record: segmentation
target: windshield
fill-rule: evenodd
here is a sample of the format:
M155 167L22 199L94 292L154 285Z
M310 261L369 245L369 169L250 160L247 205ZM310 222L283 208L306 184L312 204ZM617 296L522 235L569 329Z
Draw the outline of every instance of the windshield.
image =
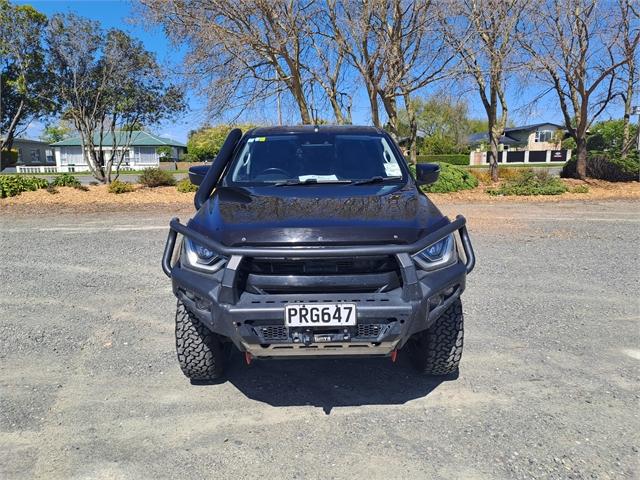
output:
M374 179L378 181L399 181L404 177L400 162L385 137L378 135L355 134L347 135L320 133L302 133L250 137L245 143L233 161L226 177L228 183L241 184L261 184L294 185L302 183L354 183Z

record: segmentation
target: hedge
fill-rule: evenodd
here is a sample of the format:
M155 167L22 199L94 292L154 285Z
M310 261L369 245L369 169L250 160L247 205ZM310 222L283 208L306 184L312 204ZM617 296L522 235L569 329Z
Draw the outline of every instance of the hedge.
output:
M417 155L417 163L446 163L454 165L465 166L469 165L469 154L442 154L438 155Z
M586 168L587 177L605 180L613 182L617 182L636 181L640 179L640 160L637 152L634 152L624 159L613 157L608 157L606 153L595 152L588 155ZM563 168L561 175L564 178L577 178L576 166L577 160L573 157Z

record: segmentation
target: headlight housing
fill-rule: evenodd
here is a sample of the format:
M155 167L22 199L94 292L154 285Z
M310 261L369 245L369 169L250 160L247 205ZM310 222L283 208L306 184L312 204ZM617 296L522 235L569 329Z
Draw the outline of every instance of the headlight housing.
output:
M213 273L218 271L225 265L227 258L220 255L216 252L197 243L188 238L185 238L183 244L183 254L182 258L188 267L209 273Z
M454 234L450 234L450 235L418 252L413 257L414 260L422 270L426 270L429 271L444 267L455 263L458 258L454 236Z

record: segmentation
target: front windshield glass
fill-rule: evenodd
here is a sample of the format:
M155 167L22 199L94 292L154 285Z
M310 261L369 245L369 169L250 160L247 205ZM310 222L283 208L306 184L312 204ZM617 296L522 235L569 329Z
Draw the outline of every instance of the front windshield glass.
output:
M315 183L353 183L374 179L378 181L400 181L404 176L397 157L386 139L378 135L351 134L302 133L250 137L245 143L233 161L226 178L229 183L248 184L280 184Z

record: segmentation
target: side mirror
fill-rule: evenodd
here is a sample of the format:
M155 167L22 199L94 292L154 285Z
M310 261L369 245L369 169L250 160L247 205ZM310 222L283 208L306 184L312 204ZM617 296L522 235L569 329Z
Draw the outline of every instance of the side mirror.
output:
M438 180L440 171L440 165L433 163L423 163L416 165L416 180L419 185L427 185L435 183Z
M198 166L193 166L189 168L189 180L193 185L200 186L206 175L210 167L209 165L200 165Z

